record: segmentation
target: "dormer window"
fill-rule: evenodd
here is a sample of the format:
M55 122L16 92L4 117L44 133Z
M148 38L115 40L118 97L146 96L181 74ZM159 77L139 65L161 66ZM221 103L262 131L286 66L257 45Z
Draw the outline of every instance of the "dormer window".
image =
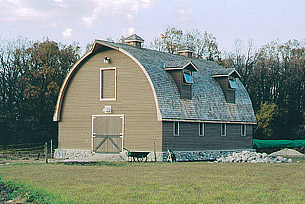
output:
M232 89L236 89L237 87L235 80L231 78L230 80L229 78L229 88Z
M182 99L192 99L192 85L194 82L192 75L193 72L197 71L197 70L196 66L191 62L193 61L186 60L182 60L180 61L170 61L163 64L164 69L171 75L175 82L179 91L181 100Z
M189 84L193 84L194 83L192 77L192 72L188 71L184 71L183 76L184 76L183 79L183 83Z
M236 70L234 69L218 69L216 70L211 70L211 75L219 84L223 92L227 103L235 103L235 90L238 88L236 82L236 78L240 78L240 76Z

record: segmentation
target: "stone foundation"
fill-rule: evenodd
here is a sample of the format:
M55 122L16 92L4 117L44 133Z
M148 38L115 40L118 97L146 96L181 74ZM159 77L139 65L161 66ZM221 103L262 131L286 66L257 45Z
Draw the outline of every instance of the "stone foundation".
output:
M55 149L54 154L54 158L59 159L79 159L86 158L90 157L94 155L90 150L83 150L65 149Z
M85 160L83 159L91 160L91 159L103 161L129 161L125 151L118 154L110 154L94 153L89 150L84 150L62 149L56 149L54 153L54 158L58 159L79 160ZM175 156L177 162L198 161L214 161L222 157L226 158L227 156L231 155L235 152L236 153L240 153L246 150L246 151L255 152L255 149L244 149L242 150L214 150L192 151L174 151ZM156 157L152 151L148 156L147 161L156 161L154 160L166 162L168 157L168 152L156 152Z
M197 161L214 161L219 158L224 157L226 157L233 154L234 152L239 153L246 150L246 151L255 152L255 150L253 149L244 149L242 150L213 150L193 151L174 151L174 153L176 157L176 161L178 162ZM163 152L163 161L167 161L168 156L168 152Z

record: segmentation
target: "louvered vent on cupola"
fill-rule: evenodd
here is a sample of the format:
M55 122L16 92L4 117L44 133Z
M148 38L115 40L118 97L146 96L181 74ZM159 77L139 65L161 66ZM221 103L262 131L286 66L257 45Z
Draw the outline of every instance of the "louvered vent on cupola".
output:
M193 56L194 51L193 50L191 47L187 46L185 47L184 47L180 50L178 50L178 55L184 56L188 58L192 58Z
M238 78L240 79L241 78L238 72L234 69L213 69L215 70L211 70L211 75L219 84L223 92L227 103L235 103L235 90L238 88L236 84L236 79Z
M187 61L183 60L181 61L171 61L164 63L164 68L173 78L176 84L180 94L181 99L192 99L192 84L194 83L193 76L193 72L196 72L197 70L196 66L190 61L189 60Z
M139 36L135 34L132 35L128 37L124 40L126 44L137 48L141 48L142 47L142 43L144 43L144 39L143 39Z

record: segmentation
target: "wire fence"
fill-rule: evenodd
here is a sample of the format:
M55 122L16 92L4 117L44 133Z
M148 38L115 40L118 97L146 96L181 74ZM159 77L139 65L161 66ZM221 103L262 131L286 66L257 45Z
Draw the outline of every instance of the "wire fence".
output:
M36 159L45 158L47 153L49 158L53 157L54 148L52 144L52 141L50 141L43 144L44 143L36 143L18 144L0 145L0 159L8 159L12 160L19 159L28 159L32 158Z

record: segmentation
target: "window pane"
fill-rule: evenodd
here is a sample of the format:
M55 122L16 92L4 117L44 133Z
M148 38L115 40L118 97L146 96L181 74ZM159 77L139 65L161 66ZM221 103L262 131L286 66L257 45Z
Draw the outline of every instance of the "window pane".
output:
M221 134L222 136L226 136L226 124L221 124Z
M190 74L188 73L184 73L184 78L186 83L193 83L193 80Z
M174 135L177 136L179 135L179 122L174 122Z
M243 124L241 126L241 134L242 136L246 136L246 126L247 125Z
M232 80L229 80L230 88L235 89L237 88L236 82Z
M199 136L204 136L204 123L199 123Z

